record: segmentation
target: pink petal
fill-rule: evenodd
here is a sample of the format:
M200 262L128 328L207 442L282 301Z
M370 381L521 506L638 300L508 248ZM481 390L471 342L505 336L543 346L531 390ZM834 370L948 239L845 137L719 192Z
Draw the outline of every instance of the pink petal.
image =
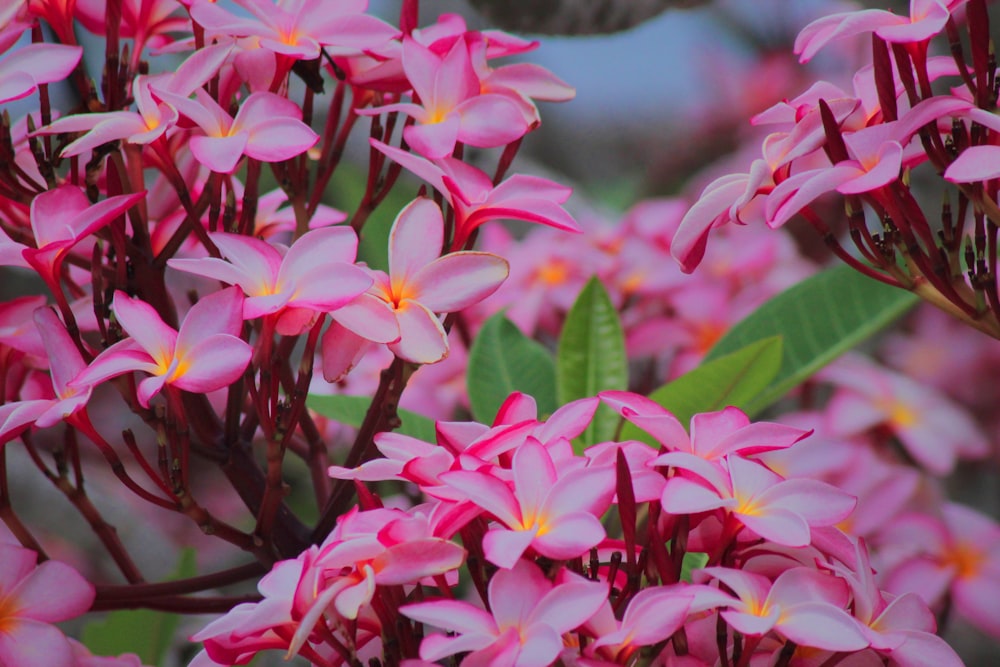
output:
M555 515L541 523L541 527L536 534L532 546L541 554L555 560L568 560L584 555L603 541L607 536L602 523L593 515L583 511L569 514Z
M82 47L57 44L35 43L19 48L0 60L0 76L9 72L23 72L29 75L36 84L45 84L60 81L67 78L82 57Z
M487 148L502 146L523 137L530 129L520 109L506 96L494 94L488 94L475 97L462 103L456 110L461 119L461 124L457 140L472 146Z
M67 620L80 615L88 610L95 597L95 588L74 569L62 562L49 560L41 564L12 591L19 607L18 615L38 621L55 623Z
M962 151L946 170L943 175L946 180L957 183L965 183L989 180L1000 177L1000 146L985 145L983 146L971 146Z
M0 664L29 666L42 665L46 667L75 667L76 663L69 642L59 629L49 624L26 619L17 618L11 620L4 632L0 633Z
M137 298L132 298L121 291L115 291L112 307L116 318L122 327L155 362L167 364L174 354L177 338L177 332L163 322L153 307ZM106 356L115 346L104 351L100 356Z
M463 496L494 516L502 523L510 527L517 527L522 525L521 512L518 502L514 494L506 484L500 480L483 473L461 470L442 474L439 479L443 483L459 491Z
M398 324L392 308L384 301L367 293L363 293L351 302L336 310L331 316L336 322L365 339L378 343L391 343L399 340L400 336Z
M189 148L197 161L214 172L225 174L229 174L235 171L239 162L245 151L249 137L245 131L231 136L192 136L189 140Z
M859 628L858 622L842 610L823 602L810 602L799 604L783 613L777 628L779 633L800 645L834 651L857 651L867 647L870 643Z
M440 209L431 199L420 197L408 204L398 215L390 232L388 253L390 275L393 284L410 285L415 275L424 267L437 259L441 252L444 240L443 234L444 224Z
M435 122L425 122L409 126L404 129L404 137L408 145L417 153L427 158L434 159L443 158L451 155L459 138L461 119L457 113L452 112Z
M230 287L201 298L189 311L181 325L177 340L176 349L178 355L183 354L183 350L214 334L226 334L237 337L242 331L243 319L242 314L244 297L238 288Z
M399 357L405 360L423 364L436 363L448 355L447 335L437 317L428 309L418 302L406 299L401 301L395 312L400 332L399 342L389 344L390 349Z
M448 254L433 261L415 273L408 282L416 292L413 297L434 312L446 313L461 310L481 301L497 290L509 274L509 265L506 260L490 253L467 251Z
M247 156L264 162L279 162L301 154L314 145L320 136L299 120L284 118L274 118L255 125L250 132L246 147L244 151Z
M462 601L454 600L436 600L438 601L412 604L401 606L399 610L402 614L416 621L439 628L463 634L478 633L494 636L497 632L496 624L492 616L487 612Z
M205 393L228 386L237 380L246 368L252 356L252 348L239 338L225 334L216 334L201 340L185 350L179 352L180 367L176 376L170 383L181 389L195 393Z

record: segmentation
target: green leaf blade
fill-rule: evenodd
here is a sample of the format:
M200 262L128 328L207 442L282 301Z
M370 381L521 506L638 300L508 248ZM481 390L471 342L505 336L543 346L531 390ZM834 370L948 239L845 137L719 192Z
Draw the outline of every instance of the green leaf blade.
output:
M556 367L551 355L541 344L527 337L508 319L501 313L496 313L485 322L471 346L467 368L467 388L472 412L475 420L488 424L492 423L499 409L510 393L517 391L533 396L537 404L539 415L551 414L556 408Z
M625 347L624 332L617 312L604 287L594 276L583 289L567 315L559 342L557 357L557 395L560 406L581 398L594 396L601 391L628 389L628 364ZM589 445L612 438L618 426L618 416L608 406L600 405L591 423L580 438L583 445Z
M769 387L747 406L747 412L752 415L760 412L835 358L873 335L913 307L920 300L912 293L883 284L842 265L825 270L796 285L768 301L724 335L709 352L704 361L711 361L762 338L778 335L784 339L784 356L781 369Z

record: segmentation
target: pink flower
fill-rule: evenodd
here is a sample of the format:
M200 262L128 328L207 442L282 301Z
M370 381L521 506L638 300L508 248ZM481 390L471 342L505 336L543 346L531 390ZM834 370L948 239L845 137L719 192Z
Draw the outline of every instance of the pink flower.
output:
M455 211L455 236L451 245L452 249L462 248L474 229L488 221L496 219L515 219L547 225L568 231L580 231L576 222L560 205L569 198L572 189L542 178L516 174L496 186L483 171L452 158L445 158L432 162L413 154L384 144L373 139L371 145L429 183L444 196Z
M772 583L765 577L751 572L719 567L711 567L696 571L696 580L717 579L734 593L736 599L728 604L729 609L720 612L723 619L735 630L745 635L758 637L772 631L800 645L835 651L856 651L867 647L870 643L855 620L845 610L849 598L846 583L841 579L802 567L787 570Z
M914 459L932 473L942 475L952 471L959 458L979 458L988 455L989 445L983 433L969 415L936 390L901 375L879 367L859 356L848 356L823 370L819 378L832 382L840 389L830 402L827 412L832 431L841 435L854 435L880 425L888 427Z
M367 7L367 0L344 0L332 4L323 0L279 0L275 2L260 0L237 0L237 4L250 12L252 17L234 14L210 0L195 0L191 5L191 17L211 34L258 38L260 47L294 59L311 60L320 58L322 48L330 55L354 54L367 48L377 46L397 36L399 31L383 21L363 13Z
M140 404L147 408L150 400L167 384L189 392L205 393L226 387L242 375L252 357L252 348L238 337L242 327L243 295L233 286L202 298L188 313L178 331L166 325L151 306L120 291L115 292L112 308L119 324L130 336L103 351L70 385L76 387L98 383L128 372L141 371L151 375L139 383L137 394Z
M696 457L677 452L662 455L654 462L658 465L669 465L684 470L685 474L672 477L666 482L661 499L663 510L675 514L692 514L719 509L725 510L752 532L775 543L792 547L806 546L811 540L811 528L831 526L849 516L856 504L856 499L828 484L814 480L800 479L786 480L760 464L732 455L725 457L726 472L714 464ZM700 481L686 473L693 473Z
M356 319L382 317L387 307L398 324L399 340L388 345L399 358L418 363L435 363L448 354L447 334L435 313L447 313L462 310L492 294L507 277L509 264L501 258L488 253L467 251L439 255L444 243L444 222L439 207L430 199L418 198L401 211L394 222L389 239L389 275L374 271L375 281L367 296L353 304L357 311L347 311ZM337 346L351 344L350 338L341 330L323 337L323 354L337 355Z
M0 665L45 665L49 667L76 667L72 646L62 632L52 624L73 618L88 610L95 597L94 588L76 571L64 563L50 560L36 566L37 554L33 551L11 543L0 542L0 617Z
M252 92L241 104L235 117L231 117L203 88L194 90L196 101L165 91L157 91L158 96L196 124L205 134L190 137L189 147L192 153L199 162L213 171L228 174L235 171L242 155L265 162L282 161L303 153L318 141L319 136L302 121L302 111L296 104L287 99L268 92Z
M912 592L917 594L930 606L940 605L947 595L956 612L993 637L1000 637L1000 526L992 519L973 509L953 503L946 503L942 508L940 518L915 513L899 518L884 530L879 539L879 555L888 565L881 568L883 587L889 592L900 595Z
M80 188L67 184L36 196L31 202L30 213L31 228L35 239L36 248L20 246L8 239L7 243L14 247L20 247L24 261L38 272L54 292L59 292L58 285L60 268L64 259L78 242L126 212L130 207L144 197L144 192L110 197L92 205Z
M909 17L882 10L866 10L833 14L813 21L800 31L794 46L795 52L799 54L801 63L807 62L826 44L836 39L873 32L887 42L900 43L926 42L943 30L951 12L967 0L911 0Z
M411 38L403 37L402 66L419 103L401 103L360 110L359 114L371 115L395 111L411 116L417 123L404 128L404 138L416 152L428 158L441 158L451 155L457 142L479 147L492 147L504 145L522 137L529 129L528 124L517 105L504 95L481 93L480 83L472 64L467 40L460 37L443 57Z
M607 586L564 571L562 580L555 584L548 580L538 565L521 559L509 570L500 570L491 579L488 591L491 613L457 600L440 600L401 606L400 612L411 619L455 633L450 636L435 634L425 637L420 646L420 657L424 660L434 662L456 653L471 652L465 659L469 664L516 665L523 667L543 667L554 662L564 647L562 635L580 626L593 616L607 599Z
M278 314L277 331L283 335L299 335L315 314L338 310L372 285L372 278L363 270L353 264L356 257L357 238L352 229L332 227L309 231L288 248L250 237L220 232L209 235L227 261L218 258L170 259L167 264L173 268L239 286L247 297L243 303L243 319L249 319Z
M512 464L513 489L499 479L483 472L455 471L441 474L438 479L490 514L506 527L488 532L482 543L486 558L501 567L511 568L529 547L542 555L557 560L579 557L607 537L598 517L609 507L614 492L615 480L612 468L576 468L564 474L558 472L551 456L544 446L531 436L515 451Z

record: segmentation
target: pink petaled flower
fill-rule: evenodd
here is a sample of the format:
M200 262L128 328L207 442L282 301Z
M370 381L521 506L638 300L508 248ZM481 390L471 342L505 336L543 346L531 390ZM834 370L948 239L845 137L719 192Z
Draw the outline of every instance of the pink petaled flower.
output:
M243 296L237 288L231 287L205 297L192 307L177 331L166 325L151 306L120 291L115 292L112 306L116 319L130 337L116 343L102 352L69 386L74 387L93 385L125 373L140 371L152 375L139 383L137 397L142 407L148 407L150 399L168 385L190 392L205 393L226 387L242 375L252 357L252 348L238 337L242 327Z
M237 0L237 4L250 12L253 18L234 14L210 0L195 0L189 4L192 18L211 34L258 38L260 47L293 59L312 60L320 58L322 48L328 55L350 55L379 45L398 36L399 31L383 21L364 13L368 4L367 0L343 0L333 3L323 0Z
M911 43L926 42L943 30L950 13L968 0L911 0L909 17L882 10L866 10L833 14L814 21L801 30L795 42L794 49L803 63L809 60L826 44L836 39L873 32L887 42L900 43Z
M314 632L315 628L328 615L337 620L355 620L372 599L378 586L396 586L418 583L423 579L450 572L461 566L465 559L465 549L439 536L435 532L436 526L424 515L396 510L382 509L360 512L355 508L339 520L337 527L319 548L300 579L296 591L297 607L295 615L299 623L288 649L289 655L295 654Z
M36 248L25 247L10 240L0 238L0 256L10 256L2 246L6 244L10 248L20 248L23 259L29 266L35 269L55 293L62 292L58 289L59 273L64 259L78 242L126 212L130 207L144 197L145 192L110 197L92 205L80 187L67 184L38 195L32 200L30 208L30 222L35 241Z
M720 612L723 619L735 630L747 636L760 637L772 631L803 646L835 651L856 651L866 648L870 643L856 620L845 611L849 598L848 587L843 580L808 568L800 567L785 571L772 584L766 577L750 572L720 567L711 567L695 571L695 580L706 581L713 577L733 592L735 599L728 603L729 609Z
M529 126L517 104L505 95L481 93L479 80L473 67L467 40L460 37L443 57L409 37L403 37L402 66L419 103L402 103L358 110L358 114L371 115L395 111L414 117L416 124L404 128L404 138L416 152L428 158L441 158L451 155L458 142L480 147L496 147L515 141L527 133Z
M149 144L164 136L167 131L175 126L179 115L172 105L156 100L156 90L161 89L186 97L216 74L231 50L230 45L215 45L198 50L180 65L174 73L154 76L136 76L132 86L132 92L137 110L81 114L61 118L37 130L34 134L41 135L82 132L87 133L65 146L59 154L63 157L75 156L114 140L125 140L129 143L141 145Z
M452 249L461 249L473 230L488 221L498 219L514 219L543 224L567 231L580 231L576 221L560 205L570 197L571 189L546 179L516 174L494 187L489 176L477 168L452 158L445 158L432 162L418 156L372 139L371 145L429 183L444 196L455 212L455 236L451 245Z
M398 324L399 340L388 345L401 359L425 364L438 362L448 354L447 334L435 313L448 313L464 309L493 293L508 276L508 264L504 259L489 253L466 251L439 256L444 243L444 221L439 207L428 198L418 198L401 211L394 222L389 239L389 274L374 271L375 281L365 298L361 298L345 311L361 325L366 318L383 317L387 307ZM326 356L339 360L338 347L357 347L361 343L341 329L326 333L323 340L324 375L329 378L343 372L342 368L327 367ZM342 318L341 323L357 332L358 325L345 323Z
M228 174L235 171L242 156L266 162L282 161L303 153L316 143L320 137L302 121L302 111L294 102L269 92L253 92L242 102L235 117L231 117L203 88L197 88L194 100L165 91L157 91L158 96L196 124L205 134L190 137L190 150L199 162L213 171Z
M498 571L489 582L488 597L492 614L464 602L453 600L440 600L401 606L400 612L411 619L455 633L451 636L433 634L425 637L420 646L420 656L423 660L435 662L456 653L471 652L462 662L472 665L515 665L519 667L544 667L553 663L564 648L563 635L585 623L607 601L607 589L604 584L588 581L577 575L563 571L561 580L555 584L547 579L539 567L530 561L520 560L509 570Z
M917 594L909 593L897 597L881 592L876 585L867 550L862 539L855 545L856 557L852 570L836 563L831 569L850 584L852 592L854 617L861 623L862 629L870 639L872 649L891 658L896 665L926 664L944 667L959 667L963 664L952 648L940 637L935 634L936 622L926 603Z
M36 43L19 48L0 59L0 104L24 98L32 93L41 85L63 80L74 70L82 55L82 47L57 44Z
M438 479L483 509L506 527L489 531L483 539L483 550L487 559L503 568L511 568L529 548L544 556L557 560L574 558L584 554L607 536L598 518L609 507L614 492L615 478L613 468L575 468L564 474L559 473L547 449L532 436L515 451L512 464L513 487L489 474L472 471L454 471L441 474Z
M289 248L255 238L220 232L209 235L227 261L218 258L172 259L167 262L172 268L239 286L247 297L243 303L243 319L250 319L277 314L276 331L283 335L298 335L315 319L316 313L333 312L348 303L372 285L372 278L362 269L353 264L356 257L357 237L352 229L333 227L308 231ZM388 341L399 337L389 324Z
M995 637L1000 637L1000 526L991 518L973 509L953 503L944 503L940 517L915 514L899 517L879 535L878 556L885 563L880 572L883 589L898 595L914 592L933 608L949 602L956 612L984 631Z
M832 382L840 389L830 402L827 413L831 431L840 435L855 435L877 426L887 426L899 440L910 456L932 473L942 475L951 472L959 458L982 458L990 452L988 441L971 417L939 392L904 376L879 367L860 356L847 356L822 371L819 378Z
M87 366L59 318L50 308L39 308L34 314L34 321L43 342L48 359L52 385L55 395L51 400L46 398L4 403L0 408L0 443L8 441L33 424L40 428L49 427L81 410L89 400L93 385L73 386L69 384Z
M802 479L786 480L761 464L731 454L724 459L726 471L721 470L718 464L678 452L661 455L655 462L659 465L670 465L685 472L668 479L661 498L662 509L673 514L692 514L720 509L726 511L741 524L759 536L785 546L802 547L811 542L811 528L831 526L849 516L856 504L856 499L828 484L814 480Z
M121 0L119 4L120 22L120 37L133 39L135 43L131 51L133 55L133 62L137 65L145 47L161 48L171 42L166 33L175 32L191 32L191 22L182 11L181 3L176 0ZM107 0L75 0L76 4L75 16L88 31L100 36L106 35Z
M47 667L76 667L72 646L62 632L52 624L73 618L87 611L95 598L94 587L76 571L64 563L50 560L36 566L37 555L34 551L0 540L0 615L0 664L12 666L43 665Z

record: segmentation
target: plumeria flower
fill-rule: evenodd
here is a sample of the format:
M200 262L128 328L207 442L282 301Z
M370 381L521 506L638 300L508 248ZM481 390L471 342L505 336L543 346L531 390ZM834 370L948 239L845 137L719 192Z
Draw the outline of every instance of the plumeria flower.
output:
M518 106L506 96L481 92L479 80L473 67L466 38L457 39L447 54L440 56L410 37L403 37L402 66L419 103L401 103L359 110L359 114L371 115L396 111L413 117L417 123L404 128L404 138L417 153L432 159L450 156L458 142L484 148L500 146L519 139L527 133L529 126Z
M909 455L928 470L939 475L950 473L960 458L981 458L989 453L989 442L971 417L939 392L904 376L879 367L862 357L852 355L844 358L822 371L819 377L836 385L839 389L830 402L827 415L832 431L841 435L859 434L877 426L887 426L899 440Z
M1000 526L991 518L971 508L948 502L942 508L940 517L914 513L899 517L878 536L878 557L884 564L880 569L882 587L888 592L899 595L916 592L930 606L938 606L947 599L959 614L994 637L1000 637L999 599L996 592L1000 586Z
M576 468L561 475L546 448L531 436L515 451L512 463L513 487L491 475L475 471L454 471L440 474L440 481L483 509L506 527L489 531L483 539L483 548L486 558L500 567L511 568L529 548L542 555L557 560L579 557L607 537L598 517L609 507L614 492L615 480L613 468Z
M940 637L935 634L937 623L926 603L915 593L893 596L878 589L866 546L863 540L858 540L855 548L856 558L851 568L835 563L830 569L849 583L852 593L853 614L870 640L872 649L891 658L896 665L929 664L953 667L959 667L963 664L952 648Z
M247 297L243 303L243 318L248 319L276 315L276 331L283 335L298 335L315 319L316 313L336 311L373 285L372 278L363 270L353 264L357 249L357 237L351 228L332 227L308 231L289 248L251 237L219 232L209 235L225 258L172 259L167 262L172 268L239 286ZM391 341L399 335L390 329Z
M75 570L62 562L50 560L38 565L36 552L0 539L0 615L0 665L45 665L49 667L77 667L73 649L68 639L53 624L79 616L88 610L95 598L95 589Z
M549 180L537 177L515 174L496 186L484 172L458 160L446 158L432 162L418 156L372 139L371 145L429 183L444 196L455 212L455 236L452 243L452 249L462 248L473 230L488 221L498 219L514 219L543 224L567 231L581 231L576 222L560 205L570 197L571 189Z
M811 542L811 529L833 525L849 516L856 504L855 498L826 483L805 479L786 480L761 464L733 455L725 457L726 473L713 463L679 453L667 453L655 460L658 465L669 465L684 471L683 475L676 475L667 480L661 499L662 509L673 514L692 514L719 509L724 510L755 534L781 545L793 547L805 546Z
M601 583L588 581L577 575L563 571L561 580L555 584L547 579L539 567L530 561L520 560L510 569L498 571L490 580L488 594L491 613L458 600L439 600L401 606L400 613L414 620L454 633L450 636L430 634L420 644L420 658L433 663L456 653L471 652L465 659L469 664L515 665L521 667L542 667L552 664L564 648L562 635L577 628L595 614L607 598L607 587Z
M865 10L833 14L814 21L801 30L795 42L794 49L800 56L800 62L807 62L824 46L833 40L873 32L887 42L898 43L911 43L926 42L943 30L951 12L968 0L911 0L909 17L882 10Z
M235 171L243 155L265 162L279 162L303 153L317 142L319 136L302 121L302 111L294 102L269 92L253 92L242 102L235 117L231 117L205 90L199 88L194 91L195 101L166 91L157 91L158 96L197 125L204 133L191 136L188 147L199 162L215 172L229 174Z
M144 192L110 197L92 205L87 197L79 187L67 184L41 194L32 199L30 209L30 222L36 248L22 246L6 237L0 237L0 257L11 258L13 251L19 250L25 264L8 259L8 265L29 266L37 271L55 293L62 292L58 289L59 273L64 259L78 242L126 212L130 207L144 197Z
M238 337L242 327L243 297L238 288L231 287L202 298L190 310L177 331L166 325L151 306L120 291L115 292L112 309L119 324L130 337L116 343L102 352L69 386L78 387L98 383L125 373L140 371L151 375L138 383L137 396L142 407L148 407L151 399L167 385L190 392L205 393L226 387L242 375L252 356L252 348Z
M329 55L354 54L379 45L398 36L399 31L383 21L364 13L368 4L367 0L346 0L332 4L323 0L279 0L275 2L260 0L237 0L237 4L251 13L251 17L234 14L210 0L194 0L190 5L192 19L212 34L257 38L260 47L290 58L300 60L314 60L320 57L322 48Z
M389 239L389 273L374 272L375 281L366 299L360 299L353 305L358 308L357 317L363 318L366 313L381 316L387 307L398 324L399 340L388 345L399 358L418 363L435 363L448 354L447 334L435 313L448 313L464 309L493 293L508 276L508 263L500 257L487 253L467 251L439 255L444 243L444 223L440 208L430 199L419 197L402 210L394 222ZM338 346L357 347L342 330L324 337L322 353L336 355Z
M186 98L217 73L231 50L230 45L213 45L196 51L172 73L154 76L137 76L133 82L132 93L136 106L136 111L115 111L67 116L37 130L35 134L42 135L81 132L86 133L63 148L60 155L66 157L80 154L112 141L121 140L140 145L149 144L164 136L167 131L176 125L178 114L174 107L157 99L154 87Z
M845 581L809 568L800 567L787 570L772 583L764 576L746 571L720 567L711 567L695 571L695 581L717 580L733 592L735 599L728 604L729 608L720 612L723 619L735 630L747 636L760 637L772 631L800 645L834 651L856 651L866 648L870 643L856 620L845 611L849 597Z

